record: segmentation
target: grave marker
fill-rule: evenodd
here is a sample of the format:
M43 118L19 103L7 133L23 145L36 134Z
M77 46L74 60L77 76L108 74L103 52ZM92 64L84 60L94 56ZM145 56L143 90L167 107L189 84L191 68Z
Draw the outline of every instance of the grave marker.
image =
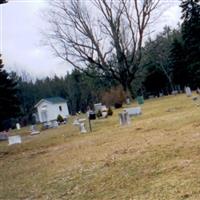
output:
M130 118L128 112L124 111L121 113L119 113L120 126L121 125L126 125L130 124L131 120L130 122Z
M171 94L176 96L178 93L178 91L177 90L173 90L172 92L173 93Z
M94 104L94 108L95 112L97 112L102 109L102 103L96 103L98 104Z
M9 145L18 144L19 144L23 141L21 141L21 136L17 135L15 136L9 136L8 139Z
M30 131L31 129L31 135L36 135L40 133L41 132L37 131L35 125L31 125Z
M187 97L191 97L192 95L192 93L190 87L185 87L185 90Z
M16 123L16 126L17 130L20 130L21 128L19 123Z
M126 104L129 105L130 103L130 98L128 96L126 99Z
M85 123L83 122L87 120L84 118L82 119L75 119L73 123L73 125L78 126L81 133L86 133L87 131L85 127Z
M144 100L143 96L137 96L137 101L139 105L144 104Z
M80 123L80 132L82 133L86 133L87 131L85 127L85 125L82 121L82 123Z
M0 132L0 141L3 141L8 140L8 134L5 132Z
M136 116L142 114L141 109L141 107L134 107L132 108L128 108L124 109L129 115L130 116Z

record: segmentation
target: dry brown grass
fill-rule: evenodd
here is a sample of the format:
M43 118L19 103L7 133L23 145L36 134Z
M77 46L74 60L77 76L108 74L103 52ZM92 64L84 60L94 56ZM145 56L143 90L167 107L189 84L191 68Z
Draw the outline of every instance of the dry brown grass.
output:
M0 143L0 177L1 181L0 190L0 199L76 199L80 200L97 199L101 200L116 199L120 199L154 200L161 199L196 200L200 199L200 117L199 108L188 98L183 95L179 95L146 101L142 107L143 115L133 118L131 126L123 127L119 126L117 111L108 119L96 120L93 124L94 132L82 135L79 134L77 128L69 124L56 129L45 131L38 135L24 141L23 144L14 146L7 146L7 143Z

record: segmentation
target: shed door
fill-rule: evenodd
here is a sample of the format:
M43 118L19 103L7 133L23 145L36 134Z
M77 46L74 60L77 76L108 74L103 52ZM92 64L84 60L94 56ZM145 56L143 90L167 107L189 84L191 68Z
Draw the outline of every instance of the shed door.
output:
M46 122L47 120L47 112L48 111L45 110L41 111L41 114L42 122Z

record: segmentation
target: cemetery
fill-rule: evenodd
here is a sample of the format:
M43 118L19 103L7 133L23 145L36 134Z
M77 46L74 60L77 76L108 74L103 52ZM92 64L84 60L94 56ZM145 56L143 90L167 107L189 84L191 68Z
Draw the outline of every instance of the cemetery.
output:
M13 0L0 0L1 31L0 70L0 200L146 200L200 200L200 55L200 0L172 0L168 1L160 0L95 0L91 1L81 0L51 0L47 1Z
M38 133L40 127L36 126L15 129L8 137L8 140L0 142L0 179L3 183L0 187L0 199L100 199L139 199L143 200L166 199L191 199L195 200L200 198L200 181L199 183L200 172L199 168L200 164L199 144L200 144L200 120L199 108L197 104L199 97L189 91L184 94L179 94L147 99L141 105L136 101L130 102L119 109L113 109L113 114L107 117L94 118L94 111L90 111L89 115L85 114L69 117L68 122L55 128L46 129ZM96 110L102 109L107 110L103 105L98 104ZM92 130L91 132L88 118L91 113L91 121Z

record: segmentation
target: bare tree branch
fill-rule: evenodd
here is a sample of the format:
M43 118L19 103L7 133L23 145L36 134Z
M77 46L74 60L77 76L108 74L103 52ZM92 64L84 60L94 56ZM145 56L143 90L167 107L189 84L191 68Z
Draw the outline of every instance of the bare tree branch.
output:
M86 66L89 70L95 67L116 80L121 83L125 90L130 87L130 85L133 80L140 65L142 54L142 48L145 32L153 13L156 9L160 0L120 0L116 1L110 0L91 0L92 3L86 3L82 0L72 0L68 1L64 0L52 0L51 4L52 8L49 12L49 18L48 22L51 28L50 32L46 35L51 42L49 44L57 56L65 60L79 70L84 71Z

